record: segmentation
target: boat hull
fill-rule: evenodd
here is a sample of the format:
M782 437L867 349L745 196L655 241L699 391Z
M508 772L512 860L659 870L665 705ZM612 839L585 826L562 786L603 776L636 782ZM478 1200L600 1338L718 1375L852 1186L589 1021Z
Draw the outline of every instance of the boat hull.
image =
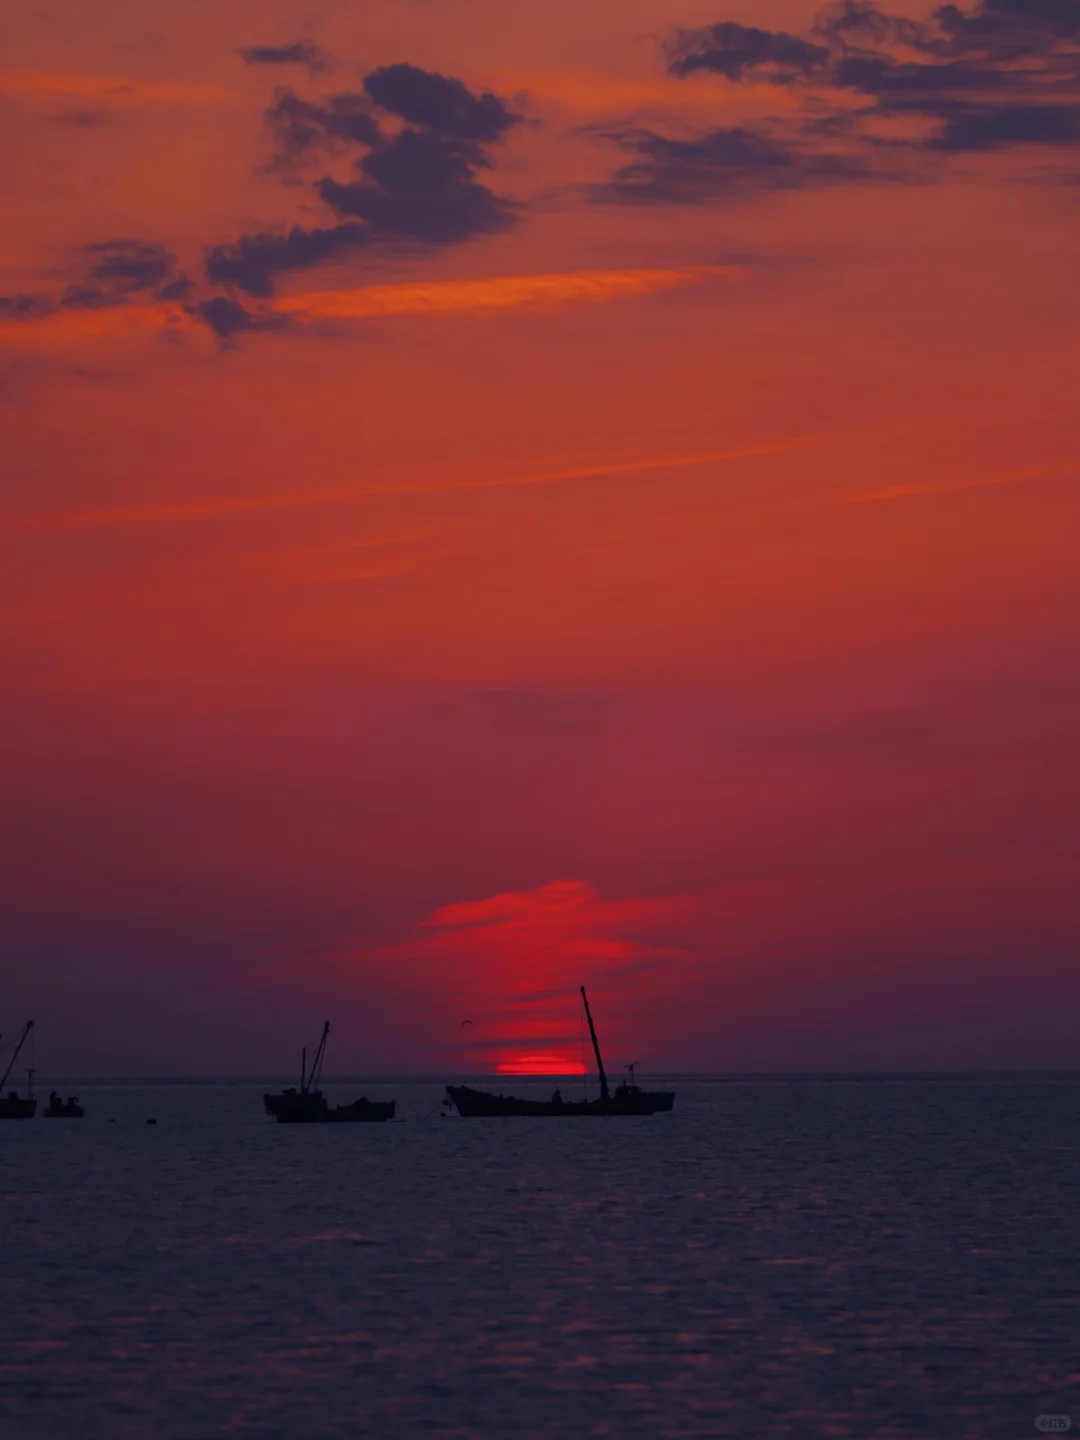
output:
M447 1099L463 1118L523 1117L536 1118L560 1118L633 1115L642 1116L671 1111L674 1101L674 1092L648 1092L628 1087L621 1087L605 1099L566 1101L556 1095L549 1101L531 1100L492 1094L463 1086L447 1086Z
M325 1121L329 1108L327 1101L321 1091L299 1092L293 1089L277 1094L264 1094L264 1107L267 1113L281 1123L312 1123Z
M384 1122L394 1119L397 1101L375 1102L362 1098L349 1105L338 1106L330 1110L326 1118L330 1123Z
M276 1095L264 1094L264 1108L278 1123L360 1123L385 1122L395 1118L396 1101L369 1101L365 1096L349 1104L330 1107L322 1092L286 1092Z
M0 1120L7 1119L28 1119L35 1117L37 1106L37 1099L20 1097L16 1093L11 1093L6 1097L0 1099Z
M669 1113L673 1110L675 1098L675 1092L647 1092L653 1104L653 1113Z

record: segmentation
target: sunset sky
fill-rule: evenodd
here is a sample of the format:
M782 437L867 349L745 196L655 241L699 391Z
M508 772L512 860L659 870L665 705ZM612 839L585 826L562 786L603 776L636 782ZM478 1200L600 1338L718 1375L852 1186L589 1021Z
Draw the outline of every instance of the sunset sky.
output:
M588 985L610 1065L661 1071L1055 1067L1080 1065L1080 441L1076 395L1080 342L1080 0L996 0L892 13L853 0L824 10L792 0L333 0L311 9L271 0L48 0L0 18L0 142L6 202L0 245L3 890L0 1031L37 1020L37 1065L56 1074L248 1074L282 1071L330 1017L332 1070L453 1074L574 1067L581 1061L578 985Z

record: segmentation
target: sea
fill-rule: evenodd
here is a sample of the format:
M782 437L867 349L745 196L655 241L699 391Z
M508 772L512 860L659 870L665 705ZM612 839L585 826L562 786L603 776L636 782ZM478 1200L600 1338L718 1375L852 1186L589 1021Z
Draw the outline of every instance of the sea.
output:
M733 1440L1017 1440L1067 1416L1080 1427L1080 1076L673 1078L675 1112L651 1117L464 1120L444 1113L441 1085L419 1080L326 1083L330 1100L397 1097L397 1119L389 1124L282 1126L263 1114L263 1083L79 1084L85 1120L0 1122L0 1434L13 1440L353 1440L357 1437L729 1437ZM515 1080L502 1088L545 1095L551 1087Z

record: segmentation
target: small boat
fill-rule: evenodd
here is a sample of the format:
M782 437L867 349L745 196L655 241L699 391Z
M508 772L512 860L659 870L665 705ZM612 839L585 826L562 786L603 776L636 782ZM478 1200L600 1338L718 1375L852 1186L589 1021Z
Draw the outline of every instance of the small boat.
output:
M65 1100L55 1091L50 1093L49 1104L44 1113L45 1118L84 1118L85 1110L78 1101L77 1097L69 1097Z
M276 1094L264 1093L264 1108L278 1123L338 1123L383 1122L394 1118L396 1101L369 1101L365 1096L347 1105L330 1106L318 1084L320 1079L330 1025L327 1020L309 1072L306 1060L306 1046L302 1051L301 1079L300 1088L290 1087Z
M25 1042L32 1032L34 1021L27 1022L6 1069L0 1080L0 1119L20 1119L35 1118L37 1102L32 1093L33 1068L27 1070L27 1095L21 1098L15 1089L10 1090L5 1097L2 1092Z
M447 1085L445 1105L454 1107L463 1118L486 1117L558 1117L624 1115L644 1116L673 1110L675 1092L666 1091L652 1092L643 1090L636 1084L633 1065L629 1067L630 1080L610 1089L586 992L583 985L580 990L590 1031L600 1082L600 1097L592 1100L565 1100L557 1089L549 1101L532 1100L493 1094L464 1086Z
M329 1122L381 1122L393 1119L396 1111L396 1101L372 1101L362 1097L349 1104L336 1106L330 1109L324 1118Z

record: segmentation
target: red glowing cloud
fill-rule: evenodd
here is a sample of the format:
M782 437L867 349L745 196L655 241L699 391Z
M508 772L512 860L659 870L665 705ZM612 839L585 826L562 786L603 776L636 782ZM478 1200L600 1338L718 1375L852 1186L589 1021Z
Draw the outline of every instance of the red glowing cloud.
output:
M559 1055L530 1053L511 1060L500 1061L495 1065L496 1073L502 1075L527 1076L571 1075L581 1075L586 1073L584 1062L568 1060Z
M440 907L424 923L425 936L382 952L396 974L414 971L417 991L437 997L444 1037L456 1048L461 1068L517 1075L583 1074L593 1061L577 990L584 983L599 1002L597 1025L610 1044L614 1063L624 1022L616 1014L631 991L636 1006L649 988L650 971L670 987L670 965L688 954L665 935L685 914L688 901L675 897L603 901L594 887L580 880L558 880L529 891L512 891Z

